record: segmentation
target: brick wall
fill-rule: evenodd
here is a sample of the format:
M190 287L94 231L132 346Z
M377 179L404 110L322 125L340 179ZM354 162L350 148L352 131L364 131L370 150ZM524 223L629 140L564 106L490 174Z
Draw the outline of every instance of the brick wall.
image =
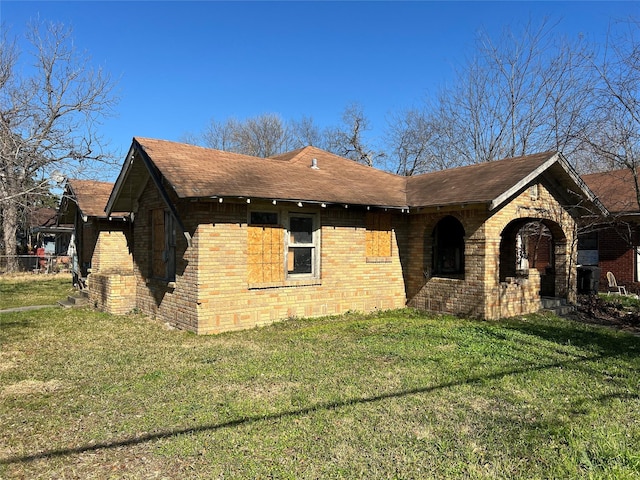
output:
M599 259L600 275L600 291L607 291L608 282L605 274L609 271L613 272L619 285L625 285L628 292L632 292L636 293L640 291L640 283L636 282L635 273L635 267L636 263L634 250L629 244L629 235L628 231L623 231L621 236L614 228L603 230L598 233ZM639 243L636 234L635 245Z
M534 200L527 189L496 212L489 212L482 208L457 208L425 209L423 213L412 217L409 232L409 260L407 280L407 295L410 305L418 308L490 319L535 312L540 309L541 274L534 268L530 268L527 278L500 279L501 239L507 226L513 222L543 219L552 231L555 242L555 283L552 287L556 296L575 300L576 275L568 275L575 264L574 254L571 250L574 221L555 199L544 185L539 185L538 194ZM457 278L449 278L432 274L430 270L433 245L432 233L437 223L448 214L460 220L465 232L465 273Z
M485 207L462 206L438 209L425 209L412 215L394 212L391 223L391 255L387 257L367 257L367 224L365 208L321 207L300 207L282 202L278 205L224 201L189 201L172 198L191 240L187 242L183 232L177 231L175 282L153 276L151 265L151 211L166 206L150 181L142 195L128 245L132 245L133 263L129 270L126 264L108 266L114 275L135 276L135 287L116 277L95 277L96 301L115 309L111 291L125 284L135 293L135 307L177 327L204 334L249 328L292 317L309 317L338 314L351 310L366 312L403 307L406 302L415 307L490 319L538 311L541 274L532 267L527 278L500 279L501 237L512 222L544 219L555 238L555 294L572 300L575 296L575 277L569 273L573 261L572 244L573 221L542 184L536 200L526 191L498 210L490 213ZM320 273L317 278L279 281L275 284L255 284L250 281L248 255L248 217L250 211L263 209L313 214L319 218ZM464 227L464 274L447 277L432 273L433 229L446 214L455 217ZM100 257L98 273L105 274L107 260Z
M90 274L89 295L90 303L95 307L112 314L118 315L122 315L132 311L135 306L136 298L136 279L132 272L128 274L109 273L105 274L99 272Z
M378 309L402 308L405 304L405 290L396 237L406 226L406 215L394 218L391 256L387 258L367 258L365 209L346 209L342 207L300 208L292 204L280 204L275 207L269 203L195 202L174 199L185 226L192 238L189 247L182 232L178 232L176 282L151 278L150 251L151 231L149 211L164 206L151 183L141 197L142 201L134 222L134 270L136 278L136 306L142 311L181 328L204 334L249 328L292 317L307 317L340 314L350 310L368 312ZM262 208L316 214L320 221L320 276L314 279L287 280L281 285L250 284L247 247L249 210Z
M129 250L130 246L130 238L127 230L103 230L99 234L93 250L92 269L88 277L89 297L90 302L96 307L113 314L124 314L132 310L136 304L136 284L133 267L133 258Z
M340 314L350 310L368 312L378 309L402 308L405 304L404 285L396 238L392 232L392 252L389 258L367 258L365 211L338 207L322 209L300 209L292 205L291 210L300 213L314 213L320 216L320 276L316 279L286 281L280 286L261 286L248 284L247 247L247 204L210 204L210 220L199 225L194 236L194 246L198 251L198 329L198 333L210 333L247 328L293 317L309 317ZM405 228L402 216L391 226L396 232ZM251 208L261 208L254 204Z

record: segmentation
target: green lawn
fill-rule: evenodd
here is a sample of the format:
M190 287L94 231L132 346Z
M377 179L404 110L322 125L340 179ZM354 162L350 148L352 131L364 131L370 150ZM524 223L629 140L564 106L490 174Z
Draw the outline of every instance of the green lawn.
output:
M37 305L54 305L60 300L64 299L73 292L72 278L70 274L59 274L53 275L41 274L23 274L15 276L4 276L0 275L0 310L18 307Z
M49 309L0 315L0 478L449 478L616 478L640 478L640 338L601 327L592 327L551 316L535 315L494 323L423 314L409 310L311 320L291 320L260 329L205 337L168 329L140 315L112 316L88 310Z

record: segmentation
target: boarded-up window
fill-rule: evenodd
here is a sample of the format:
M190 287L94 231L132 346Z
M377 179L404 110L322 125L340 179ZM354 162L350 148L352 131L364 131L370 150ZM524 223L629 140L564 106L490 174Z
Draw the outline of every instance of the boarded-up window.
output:
M152 228L151 237L151 255L152 277L170 280L175 280L175 256L176 238L173 219L170 213L162 209L154 209L151 213L151 224Z
M277 224L277 214L269 212L251 212L251 223L264 223L260 225L249 225L247 245L248 251L248 283L268 283L284 281L284 229Z
M368 212L366 216L366 257L391 257L392 235L391 214L374 212Z

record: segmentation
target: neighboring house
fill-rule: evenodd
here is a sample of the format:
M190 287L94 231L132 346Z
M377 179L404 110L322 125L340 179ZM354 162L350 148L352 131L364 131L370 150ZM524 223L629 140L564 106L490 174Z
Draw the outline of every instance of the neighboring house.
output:
M27 237L23 240L29 248L35 250L41 247L46 255L53 256L65 255L68 247L72 231L72 225L65 225L57 221L57 212L54 208L43 207L30 212L27 217L28 229Z
M584 265L593 265L599 267L600 274L599 285L601 291L606 291L608 285L606 274L609 271L613 272L618 283L626 286L627 291L640 292L640 208L638 203L633 175L629 168L605 172L583 175L583 180L611 213L604 219L595 218L590 222L585 222L587 232L580 235L578 249L579 257L578 262Z
M413 306L417 308L490 319L532 312L541 309L541 294L575 300L575 253L572 249L575 221L581 213L575 206L587 204L605 211L560 153L544 153L404 178L310 147L264 159L166 141L135 138L106 206L106 212L131 212L131 228L97 241L89 283L91 302L112 313L124 313L135 308L178 327L204 334L252 327L295 316L307 317Z
M114 185L113 183L90 180L68 179L65 188L59 207L59 222L73 225L74 234L73 243L78 261L78 276L85 280L92 266L92 258L100 231L106 236L109 231L120 232L128 227L128 215L120 213L105 214L105 207Z

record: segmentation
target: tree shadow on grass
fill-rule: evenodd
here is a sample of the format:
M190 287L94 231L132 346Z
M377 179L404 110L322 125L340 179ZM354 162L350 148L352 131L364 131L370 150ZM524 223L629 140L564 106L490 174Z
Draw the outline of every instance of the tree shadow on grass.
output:
M578 322L571 322L564 319L563 323L539 321L519 321L505 320L505 327L529 335L537 337L549 342L564 346L572 345L585 351L601 355L605 357L618 357L633 361L640 361L640 337L627 334L622 334L618 331L607 327L587 326Z
M383 393L375 396L347 399L340 401L320 403L307 407L266 415L247 416L226 422L167 430L105 442L71 448L54 449L26 455L0 458L0 465L23 463L44 459L60 457L96 451L104 449L113 449L131 446L185 435L209 432L246 425L307 415L315 412L337 410L346 407L361 404L370 404L386 400L414 395L427 394L435 391L499 379L512 375L524 374L528 372L567 367L584 362L598 361L605 355L594 355L589 357L554 362L541 365L532 365L504 370L491 374L470 376L466 378L436 385Z

